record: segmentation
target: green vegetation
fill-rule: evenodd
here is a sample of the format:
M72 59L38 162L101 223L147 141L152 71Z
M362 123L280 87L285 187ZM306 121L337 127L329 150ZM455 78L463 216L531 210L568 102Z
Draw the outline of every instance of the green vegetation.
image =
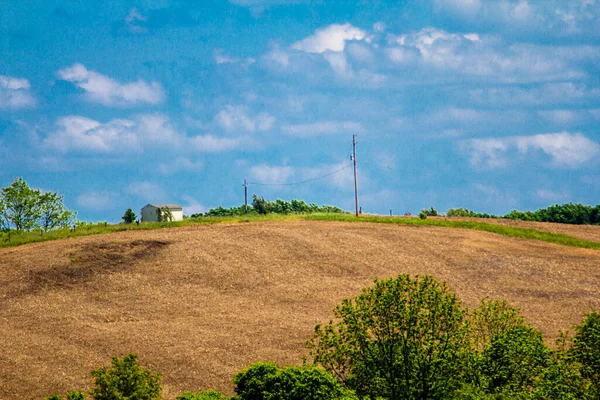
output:
M191 218L214 217L224 217L254 215L281 214L287 215L292 214L332 213L338 214L345 213L342 209L334 206L320 206L314 203L308 204L305 201L293 199L290 202L279 199L272 201L265 200L264 198L253 195L253 200L246 210L245 204L238 207L224 208L220 206L218 208L212 209L203 214L201 213L191 215Z
M178 396L176 400L382 400L437 399L488 400L521 399L525 400L568 399L594 400L599 398L600 314L593 312L587 315L581 325L575 327L575 334L571 339L563 333L555 351L546 346L539 331L526 324L518 310L501 301L484 300L476 310L468 311L448 287L429 276L400 276L381 281L377 280L354 299L346 299L334 309L334 319L326 325L317 325L314 335L307 343L314 364L279 368L273 363L256 362L233 377L235 395L230 398L217 391L186 392ZM139 366L135 353L122 358L112 358L112 368L103 367L92 372L95 387L88 394L95 400L153 400L161 397L161 375ZM67 400L85 400L85 394L74 390L68 394ZM52 395L45 400L62 400L58 395Z
M499 216L482 213L477 213L467 209L457 208L448 210L445 216L452 217L496 218L528 221L561 223L568 224L600 224L600 204L594 207L580 204L567 203L562 205L557 204L552 206L534 211L527 211L525 212L514 210L503 216Z
M361 295L353 300L345 300L333 310L336 320L325 326L317 325L314 337L307 343L315 362L322 366L361 398L384 398L393 400L422 398L441 399L459 387L461 366L460 359L466 344L465 312L456 297L445 284L441 284L428 276L413 279L407 275L401 275L394 279L375 281L375 287L364 289Z
M348 222L365 222L394 224L414 226L430 226L450 228L455 228L479 230L516 238L540 240L542 241L574 247L586 248L600 250L600 243L590 241L576 238L563 234L557 234L529 228L522 228L476 221L463 221L435 219L424 219L397 217L362 216L358 218L352 215L316 214L303 217L310 220L318 220Z
M75 220L76 213L72 212L65 208L63 201L63 196L55 192L49 192L43 193L37 189L33 189L20 177L16 177L12 184L0 190L0 230L10 235L11 231L22 232L26 232L39 229L41 233L61 227L67 226Z
M135 222L137 219L137 217L134 211L130 208L128 208L125 212L123 216L120 218L124 221L122 222L128 224Z
M238 372L234 378L236 396L232 397L232 400L302 400L307 399L334 400L352 396L335 379L323 370L315 367L304 366L303 368L294 367L278 368L275 364L258 362L251 365L248 369Z

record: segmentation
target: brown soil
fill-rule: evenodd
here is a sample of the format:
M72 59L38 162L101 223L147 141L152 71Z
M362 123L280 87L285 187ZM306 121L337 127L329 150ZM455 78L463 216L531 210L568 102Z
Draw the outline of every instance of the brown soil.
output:
M355 296L376 277L384 278L403 273L430 274L448 283L469 308L476 306L481 298L505 299L521 309L527 320L540 329L548 339L556 338L557 331L581 322L583 314L600 307L600 252L520 239L512 239L486 232L428 227L305 221L205 225L147 231L133 231L32 244L0 250L0 399L40 399L47 395L92 387L91 370L110 363L110 357L138 352L142 364L164 374L164 398L171 399L184 392L215 388L231 394L233 374L257 360L272 360L282 365L299 364L306 353L304 342L311 336L315 324L328 321L336 304L346 297Z

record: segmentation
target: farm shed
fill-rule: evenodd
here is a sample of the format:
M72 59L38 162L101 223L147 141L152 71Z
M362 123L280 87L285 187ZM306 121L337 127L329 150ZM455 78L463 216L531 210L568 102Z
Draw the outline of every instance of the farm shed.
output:
M154 204L148 204L141 209L141 222L158 222L158 215L157 211L160 207L160 209L169 209L171 212L173 218L172 221L183 221L183 207L177 204L171 203L156 203Z

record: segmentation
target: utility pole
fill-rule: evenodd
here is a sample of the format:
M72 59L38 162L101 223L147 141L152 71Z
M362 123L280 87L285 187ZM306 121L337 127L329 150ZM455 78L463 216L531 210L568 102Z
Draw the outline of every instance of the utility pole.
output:
M244 179L244 183L243 185L244 189L245 203L245 212L247 215L248 211L248 188L247 181L248 180Z
M352 158L354 166L354 175L355 197L355 207L356 205L355 212L357 217L359 216L359 212L358 193L357 170L356 159L356 136L354 133L353 138L353 153Z

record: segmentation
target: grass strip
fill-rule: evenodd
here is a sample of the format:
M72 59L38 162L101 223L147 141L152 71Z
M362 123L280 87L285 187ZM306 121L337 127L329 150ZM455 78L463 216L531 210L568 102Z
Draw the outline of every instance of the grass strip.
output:
M79 227L74 231L67 228L56 230L41 234L40 231L15 233L0 233L0 248L16 246L28 243L47 241L75 237L133 230L147 230L207 224L228 223L261 222L300 219L320 221L361 222L382 223L415 226L429 226L479 230L516 238L531 239L568 246L600 250L600 243L576 238L563 234L557 234L529 228L522 228L476 221L427 219L400 217L364 216L357 217L351 214L306 214L292 215L270 214L268 215L257 215L222 217L206 217L175 222L163 223L158 222L135 224L106 224L88 225Z
M208 224L245 222L272 221L287 219L298 219L303 217L300 215L286 215L271 214L267 215L255 215L223 217L208 217L172 222L155 222L136 224L110 224L100 223L92 225L78 226L74 231L69 228L59 229L43 233L40 230L27 232L0 232L0 248L16 246L29 243L42 242L61 239L125 231L148 230L198 225Z
M600 243L577 238L563 234L559 234L528 228L524 228L474 221L457 220L457 221L433 219L426 219L399 217L361 216L357 217L353 215L317 214L303 217L310 220L350 222L363 222L382 223L415 226L427 226L468 229L484 231L511 237L517 238L538 240L561 245L591 249L600 250Z

